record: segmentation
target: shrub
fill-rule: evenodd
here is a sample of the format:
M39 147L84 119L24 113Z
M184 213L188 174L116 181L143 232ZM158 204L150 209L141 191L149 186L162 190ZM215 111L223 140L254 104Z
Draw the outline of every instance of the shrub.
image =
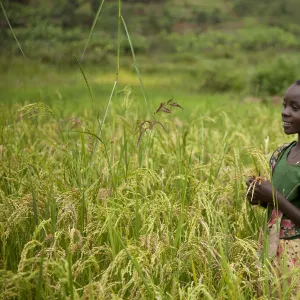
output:
M263 50L267 48L273 48L275 47L279 49L294 48L299 48L300 44L299 43L299 39L294 35L282 29L274 27L273 28L263 27L258 28L242 29L238 31L236 38L241 44L241 48L247 51L252 51Z
M290 85L297 79L297 64L291 61L281 57L277 59L270 65L265 66L258 70L253 76L251 81L252 87L258 94L263 95L277 95L281 93Z
M211 65L205 68L202 74L202 78L200 86L200 90L205 90L213 92L219 92L234 91L239 92L243 90L245 86L245 76L238 72L236 68L228 63L222 63L215 65Z

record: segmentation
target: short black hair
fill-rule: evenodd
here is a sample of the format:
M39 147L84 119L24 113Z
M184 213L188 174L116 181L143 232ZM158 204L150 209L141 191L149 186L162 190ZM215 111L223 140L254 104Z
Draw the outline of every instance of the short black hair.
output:
M300 79L295 82L296 85L300 85Z

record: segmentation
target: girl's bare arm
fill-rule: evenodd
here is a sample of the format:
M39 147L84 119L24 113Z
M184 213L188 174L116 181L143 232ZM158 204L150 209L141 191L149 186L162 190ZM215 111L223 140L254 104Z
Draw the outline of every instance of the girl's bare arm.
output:
M270 181L266 181L259 184L257 184L253 185L254 190L253 195L254 195L254 199L258 199L262 202L273 206L278 208L281 212L295 223L295 224L300 225L300 209L296 207L290 202L280 193L273 187ZM253 181L250 178L247 183L247 186L250 187L250 186Z

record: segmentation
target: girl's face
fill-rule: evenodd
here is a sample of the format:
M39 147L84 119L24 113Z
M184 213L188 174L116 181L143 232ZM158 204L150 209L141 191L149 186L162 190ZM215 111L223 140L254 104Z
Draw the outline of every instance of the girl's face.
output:
M284 132L287 134L291 134L300 133L300 85L293 84L293 85L288 88L284 96L283 103L282 113L282 117Z

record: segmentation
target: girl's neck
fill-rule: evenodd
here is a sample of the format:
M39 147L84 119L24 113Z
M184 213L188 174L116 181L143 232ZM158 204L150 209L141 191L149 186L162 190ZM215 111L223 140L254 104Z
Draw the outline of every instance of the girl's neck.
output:
M295 149L296 148L300 150L300 133L298 133L298 139L295 145Z

